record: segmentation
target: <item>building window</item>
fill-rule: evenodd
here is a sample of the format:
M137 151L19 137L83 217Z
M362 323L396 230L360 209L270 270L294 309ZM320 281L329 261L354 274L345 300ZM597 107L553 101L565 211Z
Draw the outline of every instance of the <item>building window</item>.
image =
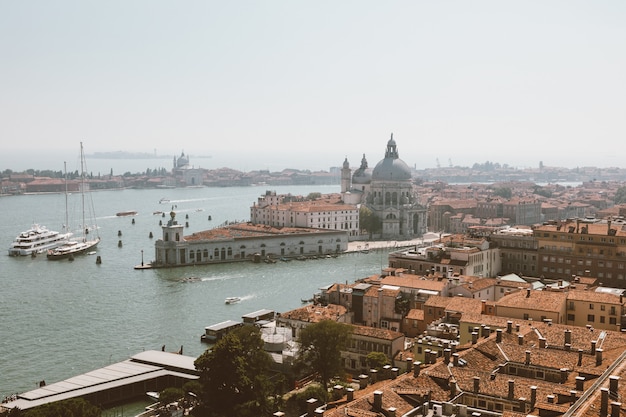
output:
M595 316L593 314L589 314L587 318L587 321L590 322L594 322L595 320Z

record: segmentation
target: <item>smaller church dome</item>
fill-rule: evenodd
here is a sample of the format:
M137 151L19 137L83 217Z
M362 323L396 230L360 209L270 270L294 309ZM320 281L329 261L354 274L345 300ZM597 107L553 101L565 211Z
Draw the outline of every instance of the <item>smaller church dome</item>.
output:
M352 183L362 185L370 184L372 177L372 169L368 168L368 164L365 155L363 156L360 167L353 173L352 178Z

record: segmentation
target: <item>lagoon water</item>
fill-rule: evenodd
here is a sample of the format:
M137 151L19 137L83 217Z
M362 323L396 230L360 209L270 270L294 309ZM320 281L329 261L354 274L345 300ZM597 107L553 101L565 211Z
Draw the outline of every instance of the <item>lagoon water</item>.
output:
M224 221L249 220L249 208L267 189L260 187L235 187L231 188L185 188L161 190L137 190L105 191L92 193L101 239L97 252L103 262L97 266L95 255L84 255L73 260L48 261L45 256L16 258L8 256L7 250L14 237L35 222L59 231L64 220L65 196L58 194L0 197L0 238L3 252L0 256L0 353L0 396L36 389L40 380L52 383L123 360L143 350L160 349L164 344L167 351L178 351L183 345L183 354L199 356L208 347L199 341L205 327L229 319L240 320L242 315L265 308L281 312L300 307L302 298L310 298L320 287L337 282L348 282L380 272L387 260L387 252L353 253L330 259L271 263L243 263L163 269L135 270L134 266L147 261L154 259L154 242L161 234L159 220L167 220L152 212L176 210L178 221L190 223L184 234L216 227ZM339 192L339 186L283 186L267 188L278 193L305 195L311 192ZM224 298L237 295L243 299L239 304L225 305ZM137 210L135 217L116 217L115 212ZM169 204L158 204L163 196L171 200Z

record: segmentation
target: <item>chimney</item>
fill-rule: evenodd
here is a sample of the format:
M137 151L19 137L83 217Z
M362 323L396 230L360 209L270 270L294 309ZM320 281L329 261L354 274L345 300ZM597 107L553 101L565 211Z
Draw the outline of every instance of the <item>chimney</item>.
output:
M490 336L491 331L489 326L485 326L484 329L484 337L487 338Z
M421 362L419 361L415 361L413 365L413 373L414 377L418 377L420 374Z
M478 393L479 392L480 382L480 377L475 376L477 377L473 377L473 391L474 393Z
M579 391L584 391L584 385L585 377L579 376L577 376L576 379L576 390Z
M514 398L514 393L515 381L513 380L508 380L508 398L509 400L513 400Z
M546 341L545 337L539 337L539 347L541 348L545 348L546 346Z
M451 399L455 397L457 392L457 383L456 379L452 377L449 381L450 393L450 397Z
M528 350L526 350L525 353L525 364L528 365L530 364L530 360L531 352Z
M453 366L458 367L459 365L459 354L455 352L455 353L452 354L453 362Z
M602 357L603 349L599 348L597 348L596 351L596 366L601 366L602 362Z
M522 334L518 334L518 345L523 345L524 340L524 336Z
M512 333L512 321L507 321L507 327L506 332L510 334Z
M315 398L311 398L307 400L307 417L314 417L315 415L315 411L318 407L318 400Z
M347 388L346 389L347 397L347 401L350 402L354 400L354 388L349 388L351 387Z
M611 398L618 399L618 388L620 376L611 375L609 378L609 389Z
M496 329L496 343L501 343L502 341L502 329Z
M570 344L571 346L571 331L570 329L566 329L564 332L564 345Z
M531 409L534 409L536 402L537 390L537 386L532 386L530 387L531 391L531 395L530 404Z
M582 366L583 353L583 349L578 349L578 359L577 366Z
M547 394L546 400L547 398L547 403L553 404L555 399L555 396L553 394L549 394L548 396Z
M611 405L611 417L619 417L620 415L622 402L612 402Z
M449 349L444 349L444 362L446 365L448 364L450 360L451 350Z
M395 407L391 407L387 409L386 417L396 417L396 409Z
M568 377L568 369L566 368L561 368L560 370L561 382L562 384L566 382Z
M591 343L591 353L593 356L596 352L596 346L597 342L596 340L592 340Z
M375 390L373 394L374 394L374 402L373 406L374 410L378 411L382 411L382 398L383 392L379 390Z
M378 370L376 369L370 369L369 372L369 377L372 384L376 383L378 380Z
M476 345L478 337L478 333L475 331L471 333L471 343Z
M412 371L413 363L413 358L406 358L406 369L407 373L410 373Z
M601 393L600 415L602 417L606 417L608 414L608 407L609 393L609 389L604 387L600 389Z

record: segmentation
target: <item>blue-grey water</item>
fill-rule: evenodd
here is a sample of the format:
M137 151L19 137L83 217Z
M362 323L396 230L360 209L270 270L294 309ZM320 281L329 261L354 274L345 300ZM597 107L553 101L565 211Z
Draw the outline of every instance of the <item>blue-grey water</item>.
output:
M266 189L258 187L235 188L182 188L178 189L105 191L92 193L101 240L97 253L103 261L97 266L95 256L87 255L68 261L48 261L45 256L16 258L8 256L7 248L14 237L35 222L59 230L64 221L64 196L59 194L0 197L0 238L3 252L0 257L0 396L35 389L40 380L51 383L125 359L142 350L159 349L165 344L168 351L177 351L182 345L184 355L198 356L207 348L199 339L206 326L228 319L239 320L242 315L264 308L285 311L301 306L301 298L309 298L322 286L336 282L344 282L378 273L386 260L386 253L379 252L348 254L332 259L284 262L269 264L240 263L167 269L135 270L134 266L141 263L143 250L144 263L154 259L153 243L161 233L157 211L169 211L175 204L178 219L189 223L186 234L215 227L225 221L249 219L249 208ZM279 193L306 195L310 192L339 192L339 186L283 186L269 188ZM243 302L232 305L224 305L226 296L240 296ZM137 210L136 217L116 217L115 212ZM170 204L158 204L162 196L171 199ZM185 281L190 277L198 278L193 282Z

